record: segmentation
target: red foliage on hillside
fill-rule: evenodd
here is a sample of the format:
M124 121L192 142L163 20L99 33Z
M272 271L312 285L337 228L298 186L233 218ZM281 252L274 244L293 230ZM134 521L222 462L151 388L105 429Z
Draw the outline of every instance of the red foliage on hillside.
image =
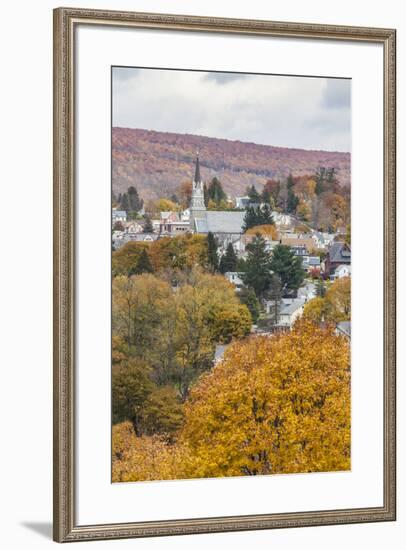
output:
M286 178L290 173L296 177L311 174L320 166L336 168L340 185L350 185L350 153L315 151L277 147L184 134L168 133L138 129L112 128L112 156L113 190L116 194L126 191L129 186L135 186L144 200L168 196L177 191L182 181L192 180L196 151L199 150L202 179L207 182L216 175L220 180L225 191L234 197L243 195L248 185L254 184L260 192L267 179Z

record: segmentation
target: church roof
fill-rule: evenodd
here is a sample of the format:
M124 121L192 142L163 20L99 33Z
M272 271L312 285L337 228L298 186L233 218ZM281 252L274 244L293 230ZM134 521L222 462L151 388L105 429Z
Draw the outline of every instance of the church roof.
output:
M201 182L200 167L199 161L199 157L197 154L195 170L194 182Z
M206 233L210 232L215 233L237 233L239 234L243 232L242 227L244 222L245 212L243 211L206 211L204 218L195 218L195 224L196 232L201 233Z

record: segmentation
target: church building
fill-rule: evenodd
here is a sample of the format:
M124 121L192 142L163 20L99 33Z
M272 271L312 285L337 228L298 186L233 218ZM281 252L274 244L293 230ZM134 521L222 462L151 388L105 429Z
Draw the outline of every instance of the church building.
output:
M216 236L221 246L227 246L229 242L237 245L243 232L242 228L244 223L245 211L232 211L228 210L220 211L207 211L204 200L204 187L200 172L199 155L196 160L194 179L192 185L192 194L190 206L190 230L195 233L204 234L211 232Z

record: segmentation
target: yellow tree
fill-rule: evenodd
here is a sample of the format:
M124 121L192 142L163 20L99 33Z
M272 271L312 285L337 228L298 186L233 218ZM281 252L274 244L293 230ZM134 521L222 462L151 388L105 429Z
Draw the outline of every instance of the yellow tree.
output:
M327 318L328 314L328 305L324 297L318 296L305 303L303 314L304 318L315 323L318 323Z
M330 319L336 322L347 320L350 320L351 316L351 277L344 277L334 281L334 282L328 290L326 294L326 300L328 304L329 314Z
M167 443L166 439L158 435L137 437L131 422L124 422L113 426L112 434L112 482L121 482L155 480L173 479L182 477L183 466L186 462L187 453L180 445L174 446Z
M350 375L348 343L329 329L322 329L309 322L300 322L290 334L269 338L259 337L236 343L227 351L224 360L208 373L204 374L192 389L185 410L185 424L178 441L188 449L189 461L185 461L187 477L214 477L223 476L346 470L350 468Z
M318 296L309 301L304 308L303 316L307 319L316 322L326 321L334 323L351 319L351 277L343 277L335 281L328 289L324 298Z
M263 224L265 225L255 226L253 227L248 229L245 234L248 235L255 235L258 233L264 237L265 238L269 238L273 240L277 240L279 239L279 235L276 226L272 224Z

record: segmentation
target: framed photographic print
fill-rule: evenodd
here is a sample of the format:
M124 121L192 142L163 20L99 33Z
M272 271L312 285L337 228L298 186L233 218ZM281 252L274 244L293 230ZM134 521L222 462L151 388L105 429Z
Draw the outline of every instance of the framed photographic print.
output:
M395 520L395 30L61 8L54 11L54 539L60 542L82 540L216 532Z

